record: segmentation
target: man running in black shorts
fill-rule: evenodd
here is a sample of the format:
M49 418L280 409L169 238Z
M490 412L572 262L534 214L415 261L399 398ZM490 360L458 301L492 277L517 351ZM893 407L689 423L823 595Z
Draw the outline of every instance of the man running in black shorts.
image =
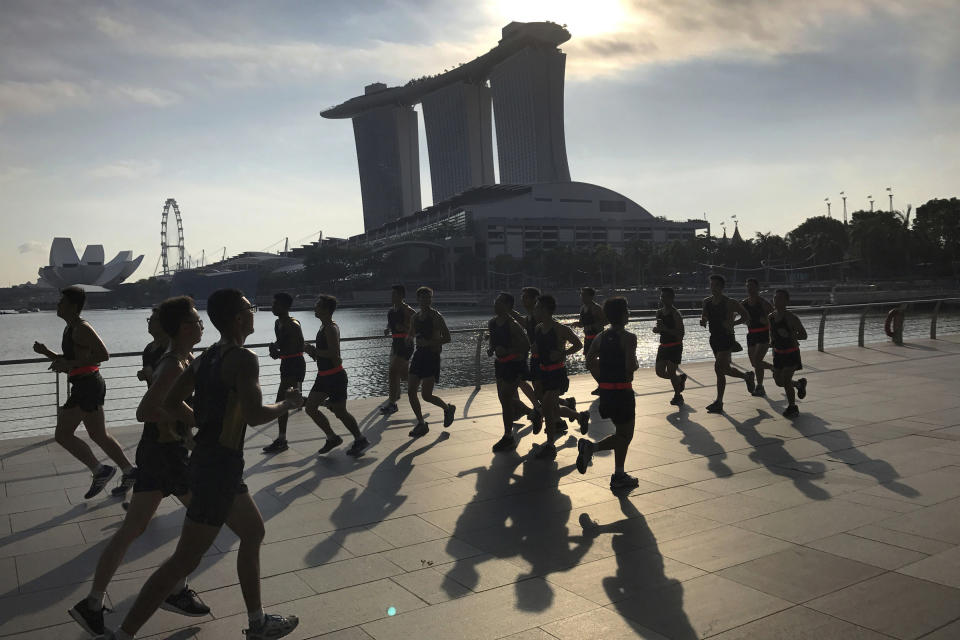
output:
M580 288L581 305L579 313L579 319L571 326L582 328L584 332L584 354L587 354L593 341L609 321L604 315L602 307L595 301L595 291L592 287L587 286ZM592 395L599 395L599 388L592 391Z
M207 314L221 335L220 340L192 362L177 379L163 402L163 409L169 417L189 427L197 424L196 446L189 460L190 501L176 551L147 580L118 631L107 633L106 639L129 640L144 625L178 582L194 571L226 522L240 539L237 558L237 571L250 627L244 632L248 640L277 639L288 634L298 625L298 618L264 614L260 594L260 548L264 535L263 519L243 480L243 448L247 427L264 424L303 403L298 390L291 389L283 402L263 407L257 355L242 346L254 329L254 307L240 290L226 289L214 292L207 300ZM194 394L193 408L184 402Z
M538 459L555 459L557 451L554 442L558 436L557 425L560 420L559 397L569 389L569 381L565 366L566 357L582 350L582 343L569 326L560 323L552 318L556 308L556 299L550 295L542 295L536 300L535 313L539 322L536 328L535 339L532 348L539 362L540 374L536 383L544 416L547 441L537 452L534 457ZM581 416L589 420L589 412L582 412ZM586 433L586 423L581 423L583 432Z
M417 298L420 309L411 317L411 328L416 341L416 346L410 362L408 385L408 398L412 409L417 419L417 425L408 433L412 437L420 437L428 433L429 428L423 417L419 400L417 394L422 383L422 396L424 400L441 408L444 414L443 427L448 428L455 418L455 405L449 404L433 394L434 385L439 381L440 369L440 356L443 345L451 342L450 334L444 319L432 306L433 290L425 286L418 289Z
M784 417L793 417L800 413L795 400L805 398L807 390L807 378L793 379L794 373L802 369L802 365L798 340L807 340L807 334L799 318L787 309L789 294L785 289L777 289L774 298L774 312L769 315L769 320L773 349L773 376L776 384L784 389L789 404L783 413Z
M725 376L736 377L745 381L748 392L753 394L755 390L754 372L743 372L731 366L731 354L736 344L734 333L734 315L739 314L741 322L749 315L740 303L724 295L725 279L719 275L710 275L711 296L704 299L700 324L704 327L709 326L711 348L715 356L715 370L717 382L717 399L705 409L710 413L723 413L723 400L726 383Z
M318 453L325 454L343 443L342 438L333 431L328 420L320 410L320 406L325 403L330 410L344 425L355 439L346 453L352 456L359 456L369 445L369 441L361 434L356 420L346 409L348 377L342 365L339 328L332 318L337 305L336 297L321 294L315 306L315 315L323 323L317 334L315 346L307 344L304 349L317 362L317 378L305 403L305 412L319 426L326 436L326 442Z
M110 358L106 347L92 326L80 316L85 303L85 293L83 289L73 286L62 290L56 313L67 325L62 338L62 354L54 353L43 344L36 341L33 346L34 351L52 360L51 370L67 374L70 391L68 399L58 412L55 434L56 442L87 467L93 475L92 483L84 498L89 499L98 494L116 473L116 467L99 463L89 446L74 434L81 421L91 439L120 467L123 474L121 484L124 494L136 479L134 469L119 443L106 430L103 406L106 392L106 385L99 371L101 363Z
M763 361L768 349L770 341L769 322L768 315L773 312L773 306L759 294L760 289L758 279L750 278L746 281L748 297L740 302L749 315L746 321L748 326L747 341L748 355L755 374L756 385L753 395L760 397L765 396L765 391L763 386L764 370L771 366Z
M624 297L614 297L604 301L604 311L612 326L602 332L592 344L586 359L588 368L599 384L599 412L601 417L610 419L616 428L615 433L595 444L586 438L581 438L578 442L577 470L582 474L586 472L595 451L612 449L614 453L615 470L610 480L610 490L616 494L630 491L639 485L639 480L625 472L625 461L628 449L633 437L635 424L635 396L632 386L633 373L639 368L636 357L637 337L625 328L629 318L629 307Z
M523 385L521 387L531 400L533 407L530 417L534 435L538 434L542 428L543 417L541 403L543 397L536 384L540 377L539 357L532 349L529 358L528 374L526 380L532 387L532 393L528 394ZM523 287L521 295L521 301L527 314L522 323L531 347L535 341L535 333L536 327L539 323L535 309L535 305L542 291L535 287ZM559 415L570 420L580 421L582 416L575 411L576 401L574 397L559 398ZM567 429L565 423L558 419L557 429L559 434L565 433ZM584 412L588 417L590 412Z
M306 367L304 356L304 340L301 326L298 320L292 318L289 314L294 299L288 293L280 292L274 295L272 311L277 317L274 328L276 340L268 346L271 358L280 359L280 381L275 402L281 402L285 396L288 389L295 388L300 392L305 377ZM277 439L263 449L263 453L279 453L288 449L288 445L286 437L288 418L286 413L277 418L279 433Z
M398 411L397 401L400 397L400 387L401 381L407 381L409 369L409 361L413 351L413 342L409 340L411 329L411 319L416 311L405 302L405 287L401 284L394 284L392 288L391 298L392 305L387 314L387 327L384 334L392 337L389 365L389 396L387 401L380 409L380 414L389 415Z
M151 325L163 331L170 349L144 368L150 372L148 390L137 409L137 419L144 422L144 429L136 451L137 472L131 501L123 521L100 555L89 596L74 606L68 613L89 633L96 636L105 633L103 600L108 585L122 561L130 545L143 533L163 499L172 494L189 505L188 449L187 442L193 438L184 424L169 420L162 410L162 401L179 376L192 360L191 349L201 340L203 325L190 297L166 299L151 316ZM211 611L193 590L188 588L184 579L177 583L159 607L190 617L203 617Z
M488 328L490 339L488 354L495 356L495 373L498 396L501 405L504 430L504 435L493 447L493 452L510 451L516 447L516 441L513 435L513 423L518 401L518 386L526 373L527 365L527 356L530 346L523 328L515 319L511 313L514 303L514 297L508 293L502 292L496 298L494 306L496 316L489 321Z
M684 390L687 377L686 373L677 374L678 367L681 363L685 331L681 314L674 306L675 292L671 287L662 287L661 292L661 306L656 315L656 323L652 330L659 335L660 341L656 357L655 366L656 375L661 378L670 380L675 393L669 404L682 407L684 401L682 394Z

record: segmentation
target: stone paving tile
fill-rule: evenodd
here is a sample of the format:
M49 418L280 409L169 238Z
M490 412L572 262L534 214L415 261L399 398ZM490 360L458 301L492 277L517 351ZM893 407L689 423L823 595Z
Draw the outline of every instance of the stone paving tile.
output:
M805 547L795 547L730 567L716 574L786 600L799 604L883 573L882 569Z
M903 639L919 638L925 634L938 628L960 616L960 590L947 587L895 573L886 573L807 603L808 607L862 626Z
M705 571L712 572L786 549L794 546L788 542L731 526L721 526L707 531L661 543L658 548L661 554Z
M454 639L459 640L476 640L506 636L596 608L595 604L555 586L551 586L538 577L499 588L467 596L415 611L400 614L393 618L363 625L363 629L376 640L405 640L412 637L430 638L434 640Z
M613 610L645 627L676 640L707 637L744 624L790 607L791 603L711 574L681 583L675 583L647 591L609 606Z
M544 625L545 634L544 640L554 639L566 640L670 640L664 636L644 627L633 621L605 608L600 608ZM520 636L509 636L513 638Z
M955 547L951 549L897 569L899 573L960 589L960 547Z
M960 619L957 620L940 628L923 637L923 640L954 640L960 636Z
M520 456L493 456L488 449L501 430L494 389L443 389L443 396L460 407L454 426L413 442L406 437L413 416L406 408L388 421L377 415L378 397L356 401L352 409L375 446L357 461L339 451L317 459L320 433L300 412L290 419L291 450L273 457L259 453L274 435L272 425L251 430L245 446L247 483L265 518L267 535L262 556L265 600L305 620L294 636L353 640L404 632L404 615L429 621L420 638L453 633L443 612L454 606L464 620L494 602L498 626L469 629L478 637L512 636L524 640L552 637L793 637L816 629L817 637L879 637L851 623L812 609L814 603L853 600L861 587L871 603L897 591L876 581L914 580L932 601L933 613L918 609L934 639L953 637L957 622L941 612L956 592L956 550L960 544L960 401L951 382L960 374L960 348L938 340L934 358L887 346L808 355L813 393L796 421L781 419L782 397L760 402L732 386L724 415L708 415L699 407L713 398L711 363L689 363L688 409L680 413L667 406L668 390L648 369L637 372L638 418L627 466L642 484L626 499L611 497L607 485L613 457L599 454L585 476L574 472L575 435L563 440L557 460L548 466ZM85 502L87 471L47 436L0 443L0 584L0 608L28 599L58 615L29 619L28 637L80 637L64 613L86 588L102 546L124 516L118 501L103 496ZM218 619L190 620L160 611L140 637L215 638L235 635L247 625L236 580L236 536L224 530L189 582L219 609ZM118 621L147 576L171 552L183 518L182 506L168 498L143 536L134 543L107 594ZM570 389L593 414L592 439L613 433L612 424L597 417L588 376L577 376ZM129 450L137 444L139 426L111 429ZM522 454L542 441L521 420ZM864 386L899 379L880 402ZM388 618L385 601L392 600L401 615ZM893 359L898 365L859 365ZM789 604L812 597L804 608ZM767 550L757 539L781 546Z
M297 571L296 574L317 593L322 593L386 578L402 573L404 570L386 558L384 553L343 560Z
M928 557L927 554L851 534L843 533L818 540L807 542L805 546L823 551L838 556L885 569L892 570L918 561Z
M440 570L432 567L393 576L392 580L426 602L431 605L461 597L471 593L471 590L453 579Z
M715 636L711 636L711 640L883 640L889 637L875 632L820 613L807 608L798 606L769 616Z
M845 532L860 526L882 520L890 516L892 512L850 503L836 502L822 502L803 505L740 522L736 526L797 543L803 543L832 534Z

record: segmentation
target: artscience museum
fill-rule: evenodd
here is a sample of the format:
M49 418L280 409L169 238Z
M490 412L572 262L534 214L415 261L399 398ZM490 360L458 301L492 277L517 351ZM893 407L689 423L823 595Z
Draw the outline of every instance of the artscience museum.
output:
M58 237L52 241L48 266L41 267L38 272L42 281L58 289L73 285L102 287L106 289L115 288L135 272L143 258L143 254L134 259L132 251L121 251L110 262L105 262L105 254L103 246L98 244L86 246L83 255L79 258L70 238Z

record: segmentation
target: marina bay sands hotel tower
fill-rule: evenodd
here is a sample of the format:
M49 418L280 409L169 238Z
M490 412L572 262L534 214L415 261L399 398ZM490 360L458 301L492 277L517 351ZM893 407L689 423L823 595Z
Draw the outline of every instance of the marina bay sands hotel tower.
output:
M521 184L570 181L564 134L564 90L565 54L557 47L571 38L568 31L555 23L512 23L503 28L499 45L478 58L438 75L415 79L400 87L388 87L380 82L366 86L365 93L320 113L325 118L352 118L359 166L365 230L370 230L421 209L419 163L418 118L413 106L419 103L422 107L429 158L433 201L437 204L469 189L494 183L492 114L495 118L500 183Z

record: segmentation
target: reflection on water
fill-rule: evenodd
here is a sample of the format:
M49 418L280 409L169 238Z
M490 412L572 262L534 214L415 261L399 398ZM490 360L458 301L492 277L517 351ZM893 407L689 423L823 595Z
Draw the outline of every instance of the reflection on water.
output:
M53 375L41 364L0 366L0 438L49 433L55 421L56 389ZM492 314L470 310L444 312L450 330L471 329L475 331L454 334L452 342L443 348L440 387L470 386L477 382L476 352L479 331ZM0 316L0 360L34 358L33 341L38 340L58 351L64 324L53 312ZM386 366L389 352L389 339L381 339L345 341L342 345L344 364L350 378L349 391L351 397L384 396L387 392ZM108 385L106 410L109 424L134 423L134 411L145 387L134 377L141 364L139 357L114 357L101 368ZM111 353L140 352L149 339L145 329L149 310L91 311L84 314L101 335ZM342 337L381 336L386 324L386 309L341 309L336 314ZM824 342L829 347L857 345L859 314L829 315ZM711 359L707 333L698 325L698 317L685 317L686 334L683 357L686 362ZM653 367L658 341L649 321L637 321L629 326L639 336L637 357L641 367ZM279 381L278 362L268 358L265 347L254 349L261 357L261 377L265 398L273 398ZM255 333L248 339L248 345L272 341L274 316L268 311L259 311L255 317ZM930 315L918 313L907 318L905 337L920 338L929 336ZM867 342L883 341L883 317L879 313L868 316L865 332ZM302 323L306 339L313 339L321 323L308 312L296 312L291 314ZM940 315L939 332L943 335L960 331L960 314L953 312ZM804 348L816 349L819 314L801 315L810 337ZM493 383L493 365L482 348L479 383ZM585 371L581 353L568 360L568 368L573 375ZM201 344L210 344L217 335L210 325ZM307 391L315 368L308 358ZM60 402L64 401L66 389L61 383ZM745 344L743 327L738 327L741 342Z

